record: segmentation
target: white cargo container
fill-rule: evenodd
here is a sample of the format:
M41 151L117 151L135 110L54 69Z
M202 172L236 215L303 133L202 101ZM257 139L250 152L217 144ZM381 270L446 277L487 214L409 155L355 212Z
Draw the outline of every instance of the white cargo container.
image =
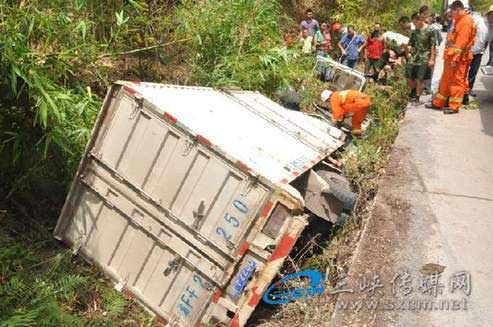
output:
M342 146L343 133L324 122L298 112L288 111L257 92L227 91L198 87L187 87L131 82L117 82L110 89L55 230L55 236L105 271L114 281L118 290L135 299L156 314L159 320L175 326L193 326L215 321L243 327L307 223L303 196L291 184Z

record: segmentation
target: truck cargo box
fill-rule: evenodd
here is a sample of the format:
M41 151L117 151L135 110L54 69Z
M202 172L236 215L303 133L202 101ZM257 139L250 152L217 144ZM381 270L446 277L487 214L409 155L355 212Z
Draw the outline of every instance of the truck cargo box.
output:
M216 321L238 327L245 324L307 223L304 200L299 191L290 185L343 145L344 133L324 122L301 113L287 110L257 92L219 90L210 88L177 86L132 82L116 82L109 91L55 230L55 237L64 242L90 262L96 264L115 282L116 288L139 302L154 313L159 320L174 326L193 326Z

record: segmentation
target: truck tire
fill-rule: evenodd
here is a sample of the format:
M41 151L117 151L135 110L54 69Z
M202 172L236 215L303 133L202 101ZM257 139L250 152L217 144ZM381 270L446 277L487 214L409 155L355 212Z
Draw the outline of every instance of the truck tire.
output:
M330 188L330 194L334 195L338 200L342 202L345 209L352 210L356 201L357 195L351 191L350 183L347 179L342 176L330 171L320 170L316 172L329 184Z
M356 201L357 195L354 193L346 189L339 184L330 184L330 193L340 201L342 202L344 209L351 210L353 209Z

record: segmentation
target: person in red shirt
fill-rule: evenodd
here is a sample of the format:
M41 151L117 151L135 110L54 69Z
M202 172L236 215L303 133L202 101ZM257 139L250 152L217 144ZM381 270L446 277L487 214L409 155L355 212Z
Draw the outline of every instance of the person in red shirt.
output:
M372 35L368 38L367 42L365 56L366 60L365 71L365 75L370 76L378 75L380 68L380 62L385 48L384 41L379 31L376 30L372 32ZM370 70L373 69L373 73L374 74L370 75Z

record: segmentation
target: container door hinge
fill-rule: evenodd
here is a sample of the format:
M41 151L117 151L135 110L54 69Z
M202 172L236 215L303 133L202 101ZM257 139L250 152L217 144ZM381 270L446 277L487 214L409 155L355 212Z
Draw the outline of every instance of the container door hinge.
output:
M191 226L195 229L199 229L203 220L205 216L205 215L206 208L205 201L201 200L199 205L197 211L193 211L194 221L193 226Z
M259 181L259 178L257 177L252 177L247 179L246 182L241 194L243 196L247 196L254 187Z
M183 259L179 256L176 256L174 259L168 262L168 266L164 269L163 273L165 276L169 276L172 272L176 272L179 268L181 264L182 260Z
M195 144L195 142L189 139L188 139L184 142L186 142L184 151L182 155L184 156L188 156L192 150Z

